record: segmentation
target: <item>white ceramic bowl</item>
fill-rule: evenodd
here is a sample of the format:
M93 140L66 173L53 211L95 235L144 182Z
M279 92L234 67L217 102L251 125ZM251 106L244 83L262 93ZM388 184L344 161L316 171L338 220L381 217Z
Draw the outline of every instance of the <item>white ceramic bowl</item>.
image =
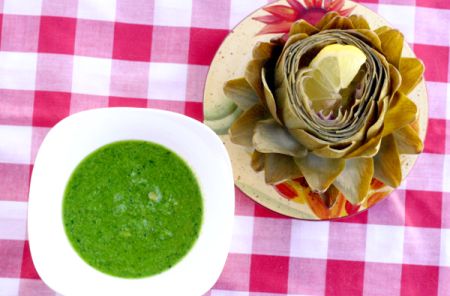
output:
M218 279L225 263L231 239L234 210L234 189L231 165L227 152L218 136L203 124L183 115L162 110L129 108L108 108L85 111L75 114L61 121L48 133L41 146L36 159L30 186L28 217L28 231L32 258L38 272L44 282L51 288L64 295L200 295L208 291ZM170 269L160 274L140 279L127 279L111 276L96 270L80 258L71 245L65 233L62 218L62 200L67 181L75 168L84 157L101 146L115 141L129 139L147 140L164 145L182 157L194 171L200 184L204 203L204 216L200 234L192 249L180 262Z

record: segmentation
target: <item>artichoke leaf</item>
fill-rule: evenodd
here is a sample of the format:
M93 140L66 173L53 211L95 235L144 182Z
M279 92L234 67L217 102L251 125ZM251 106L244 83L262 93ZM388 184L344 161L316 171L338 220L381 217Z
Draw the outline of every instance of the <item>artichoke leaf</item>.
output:
M263 59L265 60L270 59L273 53L274 47L275 49L275 44L268 42L258 42L253 49L252 53L253 57L253 59Z
M383 136L383 130L384 126L383 124L383 120L387 111L388 107L387 97L385 97L378 102L378 117L375 122L369 128L367 131L366 140L359 147L355 149L350 151L350 153L345 156L345 158L364 157L373 157L378 151L380 147L381 139ZM366 129L370 119L371 118L367 117L364 127Z
M379 35L391 29L390 27L386 26L382 26L373 31L377 34L378 35Z
M335 29L344 30L348 30L355 29L355 26L354 28L353 24L349 18L341 16L337 16L333 18L327 23L327 24L323 26L322 30L328 30Z
M308 153L306 157L300 158L294 158L307 182L310 188L314 191L321 192L325 192L328 188L335 180L339 174L343 171L345 164L345 159L335 159L323 158L318 156L313 153Z
M281 112L281 120L288 129L297 128L301 128L305 129L309 127L298 115L290 101L288 92L286 84L288 83L284 79L283 82L275 91L275 96L277 99L277 105Z
M299 168L296 164L293 157L281 154L269 153L265 155L265 163L264 167L265 173L265 182L269 184L275 184L285 180L290 179L298 178L303 176Z
M327 190L325 193L319 194L319 195L324 202L328 209L331 209L336 206L340 198L341 200L342 196L338 189L332 184Z
M422 141L412 126L408 125L400 129L399 129L393 133L397 146L399 154L417 154L421 153L423 149L423 145Z
M374 172L374 164L372 158L354 158L346 160L345 167L341 174L337 177L333 184L352 204L360 204L364 199L367 195Z
M319 31L316 27L312 25L308 22L302 19L298 21L297 21L293 24L292 25L289 32L289 36L292 36L300 33L304 33L308 35L311 35L319 32Z
M251 167L252 167L254 171L258 172L263 170L264 169L265 161L265 154L258 152L260 151L254 150L251 156Z
M282 57L284 53L287 50L289 50L289 47L293 44L308 37L309 36L305 33L297 33L299 34L292 35L289 37L284 46L283 50L281 54Z
M416 119L418 111L416 104L403 94L397 91L394 96L386 113L384 123L383 136L389 135L396 130L405 126L411 123Z
M367 131L367 137L370 138L379 133L379 132L383 126L383 117L387 109L387 104L386 100L380 100L378 103L378 117L377 119L377 108L375 107L377 103L373 101L369 102L369 106L367 106L368 110L364 119L363 120L363 126L357 134ZM362 140L364 134L355 140ZM373 123L375 117L376 119Z
M289 131L290 133L294 138L308 149L311 150L315 150L323 148L330 144L330 143L311 134L303 129L290 129Z
M266 69L262 67L261 74L264 90L264 96L263 98L264 104L268 109L272 116L277 122L277 123L282 124L277 114L277 108L275 99L271 91L267 82L266 73Z
M401 58L400 61L399 70L401 74L402 79L402 83L399 90L400 91L407 95L413 90L422 79L423 74L424 70L424 66L422 62L418 59L414 58Z
M349 32L355 32L354 34L358 33L358 37L362 37L363 42L364 41L373 47L377 50L381 51L381 41L378 36L377 34L370 30L364 29L357 29L353 30L349 30Z
M253 50L253 60L249 61L246 68L244 76L245 79L261 100L263 100L264 96L263 86L261 76L261 70L262 68L272 56L274 50L275 44L271 43L264 42L260 42L256 44Z
M322 148L317 149L313 152L319 156L327 158L339 158L343 157L351 151L355 146L358 142L356 141L352 141L343 148L333 147L332 145L328 145ZM336 146L338 145L333 145Z
M234 121L229 130L230 139L233 143L249 147L253 147L252 139L254 130L256 125L258 121L264 119L267 115L265 108L261 105L257 104L241 114L238 118Z
M266 59L255 59L248 62L244 75L245 79L257 95L261 102L263 103L264 93L262 81L260 73L261 73L261 70L267 61Z
M225 83L223 90L226 96L230 99L242 110L247 110L251 107L259 102L259 98L253 89L245 79L246 78L240 78L236 79L230 80Z
M398 30L394 29L390 29L383 32L379 34L379 39L380 37L381 43L382 51L388 62L392 64L397 68L399 68L399 63L402 51L404 39L403 35Z
M399 186L401 182L402 178L401 165L398 151L396 143L393 135L388 135L382 139L381 145L378 154L374 158L374 177L379 180L388 185L395 188Z
M325 26L333 19L340 16L337 12L333 11L330 12L326 14L326 15L322 17L316 26L321 32Z
M401 74L395 67L390 64L389 65L390 83L390 93L393 94L399 89L402 84L402 78Z
M353 25L356 29L365 29L370 30L370 27L367 21L362 16L358 15L351 15L349 18Z
M276 153L288 155L296 157L301 157L306 156L307 152L306 148L302 145L293 137L289 133L286 129L278 124L274 119L269 119L258 122L254 130L253 140L253 144L254 148L260 152L265 153Z
M389 78L390 77L384 78L390 74L387 71L389 67L389 64L385 57L381 54L375 51L374 50L374 54L378 59L377 68L379 68L380 69L375 69L375 71L379 71L379 73L375 72L374 75L375 82L378 83L377 88L380 94L379 97L384 97L388 95L389 95Z
M382 138L382 132L381 130L378 134L370 138L363 144L356 149L352 151L344 157L348 159L356 157L372 157L378 153L380 146Z

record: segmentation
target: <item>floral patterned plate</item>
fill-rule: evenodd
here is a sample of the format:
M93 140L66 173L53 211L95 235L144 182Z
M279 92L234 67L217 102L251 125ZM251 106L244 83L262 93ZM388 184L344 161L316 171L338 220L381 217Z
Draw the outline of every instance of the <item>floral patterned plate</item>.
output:
M228 133L228 129L241 112L233 102L224 95L223 87L226 81L243 75L246 65L251 59L252 49L257 42L264 41L287 34L292 24L301 18L315 25L327 12L334 11L344 16L354 15L361 15L366 19L372 30L388 24L385 20L372 11L363 6L350 1L338 0L281 0L264 7L253 13L238 24L224 41L213 59L207 78L204 93L204 110L205 124L219 134L227 149L232 162L235 184L252 199L264 206L276 212L295 218L315 220L324 220L349 216L365 210L379 202L394 189L373 178L367 196L361 204L353 205L340 194L336 198L331 205L327 205L320 195L311 191L304 178L298 178L280 183L274 186L266 184L263 172L256 173L251 167L251 151L242 146L231 143ZM423 142L427 125L428 107L425 83L423 79L408 96L417 105L419 112L418 120L412 125ZM409 173L418 156L401 154L400 158L401 168L403 178ZM415 57L409 46L405 43L403 48L402 57Z

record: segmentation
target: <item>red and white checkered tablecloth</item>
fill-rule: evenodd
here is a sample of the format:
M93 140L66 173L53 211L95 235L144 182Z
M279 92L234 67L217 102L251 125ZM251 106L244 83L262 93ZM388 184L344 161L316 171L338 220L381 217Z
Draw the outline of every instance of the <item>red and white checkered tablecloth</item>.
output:
M29 180L38 148L49 129L65 116L86 109L111 106L126 106L160 108L179 112L202 120L202 90L208 68L216 49L233 26L258 7L267 4L266 0L0 0L0 295L56 295L39 278L32 263L26 231ZM450 19L450 0L366 0L361 2L377 12L402 31L418 56L425 62L430 109L430 119L425 149L407 180L391 196L368 211L355 217L334 222L312 222L290 219L274 213L253 202L237 189L234 235L226 266L220 278L208 295L214 296L325 295L450 295Z

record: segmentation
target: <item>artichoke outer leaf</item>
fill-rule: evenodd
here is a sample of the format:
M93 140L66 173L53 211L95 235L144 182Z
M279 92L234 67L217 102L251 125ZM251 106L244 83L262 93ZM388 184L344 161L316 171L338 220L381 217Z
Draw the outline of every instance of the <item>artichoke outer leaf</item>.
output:
M277 99L277 107L279 107L281 120L288 129L293 129L297 128L302 129L307 129L308 125L299 117L294 109L294 107L289 100L289 96L286 85L287 83L284 79L282 83L275 91L275 96Z
M261 104L257 104L241 114L238 118L234 121L229 130L230 139L233 143L249 147L253 147L252 139L254 130L256 125L259 120L266 118L267 114L265 109Z
M251 167L252 167L254 171L259 172L263 170L264 169L265 161L265 154L258 152L260 151L254 150L251 156Z
M337 13L338 12L332 11L330 12L329 12L321 18L317 25L316 26L318 29L322 31L323 29L333 18L341 16Z
M268 59L272 56L275 45L275 44L268 42L258 42L253 49L252 53L253 57L253 59Z
M246 68L244 76L245 76L245 79L257 95L261 102L263 103L264 93L262 80L260 75L261 71L261 70L267 61L268 60L262 59L255 59L250 61L249 61Z
M359 15L351 15L349 18L356 30L357 29L363 29L370 30L370 27L368 23L365 19L365 18Z
M275 44L271 43L264 42L260 42L256 44L253 50L253 59L248 62L245 72L244 77L248 83L253 89L261 100L261 102L264 95L263 87L261 77L261 69L272 56L274 50Z
M353 149L357 142L356 141L352 141L347 147L343 148L333 148L332 146L328 145L322 148L319 148L315 150L316 155L323 157L330 158L339 158L343 157L347 154Z
M423 148L423 143L417 133L411 125L408 125L400 129L399 129L393 133L397 146L399 154L418 154L422 152L424 147Z
M280 56L283 56L285 50L289 50L288 49L292 44L304 39L308 37L309 37L309 35L305 33L300 33L289 36L289 37L285 44L282 53L281 52Z
M358 34L358 37L376 49L380 51L381 51L381 41L378 36L377 34L370 30L364 29L357 29L353 30L349 30L349 34L351 32L356 32L353 34Z
M370 185L374 172L374 164L372 158L354 158L346 160L345 167L341 174L337 177L333 184L352 204L360 204L365 198L368 192Z
M234 79L226 82L223 89L226 96L230 99L242 110L247 110L260 101L256 93L244 77L241 78Z
M413 90L422 79L424 71L424 66L422 62L418 59L414 58L400 58L399 70L402 78L402 83L399 90L400 91L407 95Z
M379 132L379 133L369 139L363 144L345 156L346 159L348 159L356 157L372 157L376 155L379 151L383 134L382 135L382 131Z
M311 150L317 150L328 146L330 143L321 139L320 139L309 133L303 129L290 129L289 131L290 133L294 138L308 149Z
M379 34L379 39L380 37L381 43L382 51L388 62L392 64L397 68L399 68L399 64L402 51L403 47L404 38L402 34L398 30L394 29L389 29Z
M385 116L383 132L383 136L389 135L396 130L405 126L415 121L418 114L418 110L416 104L403 94L399 92L396 92L393 97L388 110Z
M397 147L395 140L393 135L388 135L383 138L381 144L378 154L374 158L374 177L379 180L388 185L394 188L399 186L402 180L401 164Z
M253 147L260 152L265 153L276 153L288 155L296 157L302 157L306 155L307 151L305 147L298 142L289 133L286 129L278 124L274 119L269 119L258 122L254 130L253 141Z
M390 88L390 92L391 94L395 94L402 84L402 77L400 72L395 67L390 64L389 63Z
M320 192L325 192L343 170L345 166L345 159L339 159L323 158L318 156L313 153L308 153L307 157L299 158L294 158L309 186L313 191Z
M353 24L349 18L341 16L337 16L333 18L321 29L324 30L336 29L343 30L348 30L355 29L355 27L353 25Z
M369 139L378 134L383 127L383 120L388 108L388 97L385 97L378 102L378 104L374 102L369 106L369 112L365 120L363 127L364 130L368 130L367 131L366 135ZM378 118L375 117L378 115ZM376 114L377 112L378 110L378 114Z
M264 154L265 158L265 163L264 167L265 173L265 182L269 184L275 184L289 179L293 179L298 178L303 176L299 168L296 164L293 157L281 154L271 153L267 153L269 154Z
M386 26L382 26L378 28L373 31L378 35L379 35L391 29L390 27Z
M277 114L277 107L275 99L271 91L267 82L266 75L266 69L262 67L261 74L264 91L264 96L263 98L264 104L268 109L272 116L277 122L277 123L282 124Z
M300 33L304 33L308 35L310 35L318 33L319 31L316 27L312 25L308 22L302 19L298 21L297 21L294 23L292 25L289 32L289 36L292 36Z

